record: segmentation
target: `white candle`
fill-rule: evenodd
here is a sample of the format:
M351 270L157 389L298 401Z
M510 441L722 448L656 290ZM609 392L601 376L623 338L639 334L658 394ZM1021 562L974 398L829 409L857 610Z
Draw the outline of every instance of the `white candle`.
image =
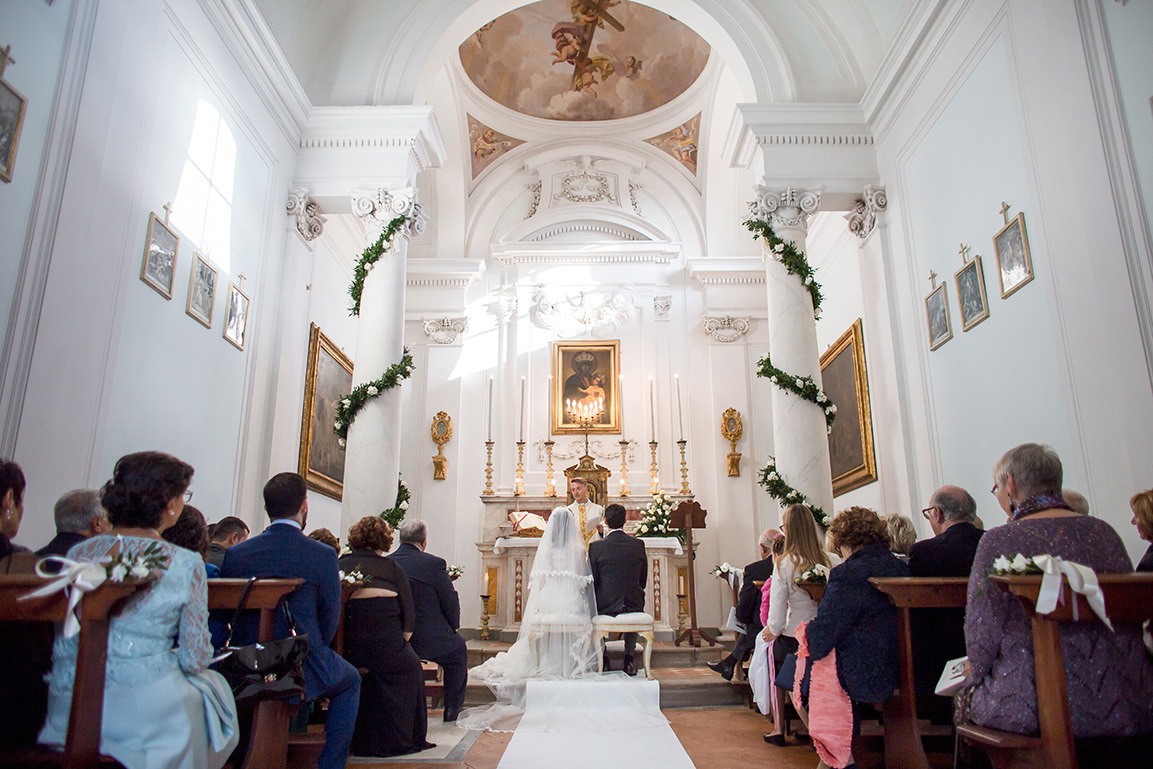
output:
M521 380L520 416L519 442L524 442L525 403L526 385L526 376L522 375Z
M678 427L680 440L684 440L683 429L682 409L681 402L681 396L679 378L679 374L674 374L675 385L676 391L678 419Z
M494 376L490 375L489 379L488 398L488 422L487 439L490 443L492 440L493 403Z
M486 569L484 575L484 587L483 594L487 596L490 595L489 590L489 575Z
M650 410L651 432L651 439L654 443L656 440L655 417L655 407L654 384L653 376L649 375L650 393Z

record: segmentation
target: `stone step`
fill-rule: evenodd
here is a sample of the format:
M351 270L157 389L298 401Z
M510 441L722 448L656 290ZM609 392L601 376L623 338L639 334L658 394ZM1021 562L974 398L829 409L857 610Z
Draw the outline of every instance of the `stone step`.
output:
M651 661L654 669L677 668L704 668L705 663L717 661L724 657L732 647L731 643L719 644L711 647L706 644L698 648L687 646L677 646L668 642L654 642ZM468 663L470 668L480 664L500 652L508 649L511 644L492 641L469 640L467 644L468 650ZM610 657L615 659L623 653L623 641L611 641L608 645ZM636 662L640 664L643 647L643 640L638 643Z

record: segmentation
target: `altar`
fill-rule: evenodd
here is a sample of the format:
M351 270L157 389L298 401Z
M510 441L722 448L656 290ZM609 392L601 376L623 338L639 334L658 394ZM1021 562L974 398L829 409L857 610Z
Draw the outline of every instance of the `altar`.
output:
M516 639L527 597L529 575L541 540L537 537L517 535L508 519L508 512L534 513L546 518L553 508L567 504L564 496L514 496L481 496L485 506L485 520L481 540L476 543L481 556L481 595L488 595L488 627L492 639L511 642ZM675 637L680 616L678 594L684 595L687 589L687 559L676 537L641 537L645 545L648 564L645 611L654 617L656 641L671 641ZM649 496L609 497L600 502L605 505L616 503L625 507L629 515L625 530L631 534L649 500Z

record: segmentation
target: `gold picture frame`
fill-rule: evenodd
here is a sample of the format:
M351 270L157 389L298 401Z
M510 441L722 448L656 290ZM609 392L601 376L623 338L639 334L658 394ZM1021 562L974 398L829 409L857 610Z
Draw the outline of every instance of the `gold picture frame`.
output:
M243 351L246 345L247 333L251 304L250 299L235 283L230 283L227 297L225 319L222 335L225 339L239 350Z
M175 231L153 212L150 212L146 241L142 257L140 279L168 300L172 299L175 270L180 238Z
M620 378L620 340L594 342L553 342L553 354L551 406L551 434L583 434L584 428L569 419L565 407L566 400L591 400L600 397L604 397L604 412L600 423L588 428L591 434L621 434Z
M1023 211L1011 219L1005 225L993 238L997 260L1002 299L1005 299L1033 280L1034 274L1024 216Z
M821 356L822 388L831 401L837 406L837 415L828 437L834 497L868 484L877 480L867 369L863 341L862 321L858 318L844 334Z
M218 278L218 271L198 253L194 252L191 266L188 295L186 303L186 314L198 321L207 328L211 328Z
M0 77L0 181L8 184L12 181L18 146L28 101L15 89Z
M935 288L925 299L926 315L930 352L935 350L950 340L953 336L947 298L947 285L943 283Z
M968 331L990 316L986 290L981 255L977 255L954 274L963 333Z
M333 429L337 404L352 391L354 363L339 347L326 336L316 324L311 324L302 416L298 472L304 477L309 488L338 500L342 498L345 454Z

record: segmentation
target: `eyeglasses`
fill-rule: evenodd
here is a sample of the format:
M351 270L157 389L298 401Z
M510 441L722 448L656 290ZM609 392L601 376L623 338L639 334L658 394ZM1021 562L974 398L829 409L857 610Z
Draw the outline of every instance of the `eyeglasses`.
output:
M192 500L193 494L193 490L187 490L183 496L186 503Z
M991 492L994 496L997 496L999 488L998 489L998 484L995 483L992 487Z
M921 513L926 520L931 520L933 515L934 511L938 511L941 509L937 506L931 506L921 510Z

